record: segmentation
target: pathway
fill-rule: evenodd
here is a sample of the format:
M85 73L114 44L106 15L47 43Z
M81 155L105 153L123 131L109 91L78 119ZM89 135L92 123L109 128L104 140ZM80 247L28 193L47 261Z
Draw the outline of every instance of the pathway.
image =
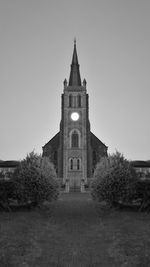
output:
M108 247L108 241L109 240L105 241L105 234L103 233L103 229L104 225L98 216L96 209L96 204L93 202L89 193L71 193L67 194L62 194L56 204L51 221L51 226L53 230L47 238L45 253L42 253L42 258L39 260L46 264L44 265L37 265L35 266L70 267L96 267L112 266L112 261L110 256L105 254L105 248ZM49 223L48 229L50 225Z

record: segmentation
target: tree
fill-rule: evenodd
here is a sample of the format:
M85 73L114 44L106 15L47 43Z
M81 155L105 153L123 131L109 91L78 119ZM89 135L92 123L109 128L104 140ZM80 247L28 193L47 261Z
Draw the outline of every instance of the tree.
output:
M102 201L104 200L111 205L114 205L119 202L130 202L133 198L136 193L136 186L135 186L138 178L135 171L128 160L126 160L122 154L118 152L116 152L116 153L107 157L103 158L102 159L97 165L94 173L94 177L92 185L92 194L93 198L99 200L97 201Z
M56 173L53 165L49 160L48 158L44 157L41 156L33 152L30 152L25 159L21 161L19 165L16 169L13 175L13 180L15 187L16 199L17 199L19 203L28 204L30 203L36 205L40 204L44 201L47 200L51 201L52 199L56 199L58 195L58 185L56 181Z

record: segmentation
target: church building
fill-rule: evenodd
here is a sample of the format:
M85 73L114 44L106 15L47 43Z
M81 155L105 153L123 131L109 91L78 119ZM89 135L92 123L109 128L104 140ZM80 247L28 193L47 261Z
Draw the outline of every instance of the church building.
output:
M95 166L101 157L107 156L107 146L102 142L90 131L89 112L89 97L87 93L86 84L87 86L86 80L81 81L80 71L79 66L76 45L76 41L74 41L74 47L70 72L69 81L64 80L64 89L63 93L61 97L61 112L60 131L47 143L43 147L43 156L49 157L54 164L57 173L57 177L61 180L62 178L62 184L67 185L68 190L82 190L84 184L85 186L91 177L92 178Z

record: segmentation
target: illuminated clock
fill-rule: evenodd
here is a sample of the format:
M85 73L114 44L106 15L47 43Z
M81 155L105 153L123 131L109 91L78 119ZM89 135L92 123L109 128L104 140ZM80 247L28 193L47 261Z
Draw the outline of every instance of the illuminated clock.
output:
M71 113L71 119L74 121L78 121L79 117L79 113L78 112L75 112Z

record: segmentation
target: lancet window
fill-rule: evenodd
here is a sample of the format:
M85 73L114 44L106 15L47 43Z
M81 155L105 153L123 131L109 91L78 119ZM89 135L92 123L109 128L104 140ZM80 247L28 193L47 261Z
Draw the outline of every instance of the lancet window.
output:
M75 130L72 134L71 139L72 143L71 141L72 145L73 148L78 148L79 146L79 136L77 132Z
M77 170L81 169L80 168L80 159L77 159Z
M72 107L73 105L73 97L70 93L69 98L69 107Z
M77 158L70 158L69 161L69 169L74 171L82 169L81 168L81 159Z
M73 170L73 159L70 159L70 169Z
M78 107L81 107L81 95L78 95L77 98Z

